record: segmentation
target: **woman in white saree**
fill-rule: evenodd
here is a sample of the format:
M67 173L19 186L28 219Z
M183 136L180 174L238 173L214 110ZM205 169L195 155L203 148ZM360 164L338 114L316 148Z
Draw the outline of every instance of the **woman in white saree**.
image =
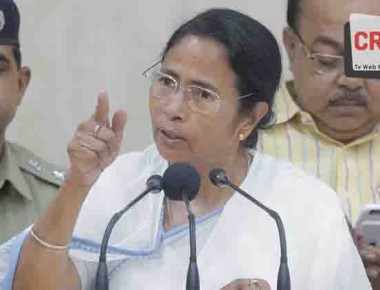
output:
M234 183L280 214L284 223L288 245L288 254L292 288L297 290L370 289L363 266L351 238L340 206L334 192L325 185L289 164L258 153L252 149L256 143L258 130L266 126L272 118L272 102L281 77L281 60L278 46L272 34L260 23L239 12L225 9L213 9L198 15L178 28L167 43L160 62L145 73L152 81L150 92L150 110L155 143L141 152L127 154L117 157L126 121L126 111L117 111L109 121L108 99L105 92L100 92L94 116L80 124L69 146L70 170L58 196L49 209L35 224L0 248L0 280L2 289L50 289L93 289L101 239L109 219L142 191L149 176L163 173L170 163L184 161L191 163L201 174L201 189L191 205L197 219L197 244L201 289L276 289L280 250L276 226L270 217L247 200L227 188L216 188L208 179L208 171L214 167L225 168ZM182 202L167 200L160 194L147 196L120 220L113 232L107 257L111 289L184 289L189 255L189 245L186 207Z

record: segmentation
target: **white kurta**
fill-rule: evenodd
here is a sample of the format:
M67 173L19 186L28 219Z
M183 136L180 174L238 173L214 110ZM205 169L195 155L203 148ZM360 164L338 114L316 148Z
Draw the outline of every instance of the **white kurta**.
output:
M341 207L334 191L313 177L309 176L289 163L275 160L268 156L256 153L247 176L240 186L257 199L280 214L284 224L287 238L289 265L291 275L292 289L297 290L336 290L362 290L371 289L361 261L348 230ZM280 253L278 233L275 222L264 212L236 192L218 215L198 222L198 233L201 246L198 252L198 263L202 290L219 289L237 278L259 278L267 280L275 290L279 265ZM121 219L115 228L110 241L110 251L108 258L111 274L110 289L185 289L185 282L188 263L188 237L177 232L164 233L162 229L162 207L163 193L146 197ZM70 254L73 258L84 281L93 281L95 273L98 247L106 225L113 213L119 210L144 189L147 178L153 174L162 174L168 165L161 157L154 146L150 146L143 152L123 155L103 173L91 191L83 207L77 224ZM4 285L12 278L12 267L3 266L8 272ZM3 247L3 257L9 261L9 253L12 246Z

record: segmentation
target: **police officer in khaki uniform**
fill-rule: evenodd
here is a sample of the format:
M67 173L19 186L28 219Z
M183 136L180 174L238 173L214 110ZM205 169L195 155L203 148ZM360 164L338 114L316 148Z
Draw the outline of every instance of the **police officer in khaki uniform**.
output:
M19 30L20 18L17 6L12 0L0 0L0 245L4 242L28 226L42 214L55 194L64 177L63 170L42 160L31 152L17 144L5 141L5 132L8 125L12 120L17 108L20 104L31 77L30 68L21 66L21 59L19 39Z

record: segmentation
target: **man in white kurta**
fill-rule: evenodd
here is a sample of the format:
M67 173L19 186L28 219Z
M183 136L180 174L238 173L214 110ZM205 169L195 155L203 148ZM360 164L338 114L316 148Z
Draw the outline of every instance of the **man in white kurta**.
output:
M257 199L280 214L285 227L292 289L297 290L360 290L371 289L363 265L352 240L340 205L333 190L289 163L254 152L254 157L248 174L240 186ZM278 233L275 222L264 212L236 192L225 206L197 219L198 264L202 290L219 289L239 278L258 278L267 280L272 288L276 289L280 252ZM147 196L120 220L111 236L108 257L110 289L185 289L187 268L189 261L189 249L188 226L184 225L165 232L163 228L163 214L164 194L160 193ZM122 155L103 173L92 189L81 211L74 233L70 253L82 281L82 289L93 289L100 243L106 226L111 216L144 190L146 180L153 174L163 174L168 165L160 156L155 146L150 146L143 152ZM28 230L0 248L0 280L3 290L10 290L20 248Z

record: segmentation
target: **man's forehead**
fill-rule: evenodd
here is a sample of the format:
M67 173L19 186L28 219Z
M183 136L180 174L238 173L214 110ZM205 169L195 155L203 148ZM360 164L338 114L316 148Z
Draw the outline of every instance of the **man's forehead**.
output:
M323 24L340 25L344 24L349 18L349 11L348 6L349 0L302 0L302 5L300 17L300 25L306 25L318 26Z
M0 45L0 61L2 64L7 63L11 64L16 62L15 61L15 60L11 45Z
M310 41L318 35L327 35L334 39L339 43L343 44L343 35L344 25L349 19L351 13L359 13L375 15L380 15L380 0L305 0L301 0L302 2L299 25L299 31L305 31L304 35Z
M0 53L4 55L8 55L12 53L12 46L10 45L0 45Z
M363 0L357 1L351 0L348 5L350 13L359 13L371 15L379 15L380 17L380 1L378 0Z
M380 1L378 0L310 0L301 0L302 6L301 19L306 20L310 20L312 23L315 20L322 23L343 24L348 21L351 13L360 13L374 15L380 15Z

